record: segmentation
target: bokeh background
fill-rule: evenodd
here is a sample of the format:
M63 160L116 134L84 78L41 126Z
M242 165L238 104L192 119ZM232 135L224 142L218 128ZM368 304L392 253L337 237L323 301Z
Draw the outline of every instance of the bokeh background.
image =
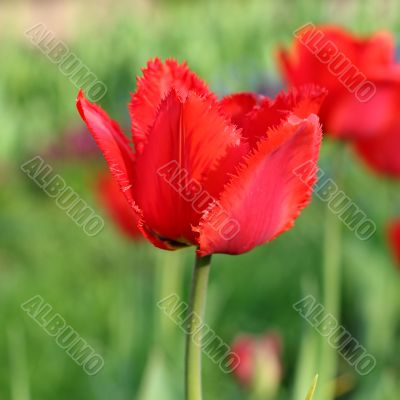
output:
M152 1L15 1L0 1L0 396L1 400L60 399L170 400L182 398L184 334L155 306L159 299L173 291L187 299L193 260L193 249L171 253L163 252L142 241L134 241L122 235L98 201L94 182L99 171L105 170L105 163L84 128L75 108L77 89L23 33L37 23L43 23L79 57L109 88L100 104L129 131L127 104L137 76L150 57L172 57L185 61L220 95L235 91L250 90L273 95L283 87L276 65L276 46L290 43L293 31L307 22L339 24L357 33L367 34L379 29L388 29L397 34L400 27L400 3L396 0L349 1L288 0ZM293 309L292 305L307 293L322 299L325 204L316 198L296 222L296 227L273 242L241 256L214 256L207 309L207 323L229 344L240 333L260 334L266 331L278 331L282 341L283 378L277 399L303 400L314 375L319 370L321 338ZM385 226L387 216L400 214L399 183L380 178L364 167L349 149L325 141L320 164L329 174L339 151L342 180L345 191L377 224L377 233L365 243L343 225L341 312L342 323L378 361L377 366L371 374L361 377L340 356L336 382L338 398L360 400L398 400L400 393L400 279L387 245ZM40 295L105 358L105 368L95 376L87 376L19 306L36 294ZM89 237L32 181L20 169L20 165L38 154L107 221L99 236ZM204 356L204 387L206 399L247 399L249 393Z

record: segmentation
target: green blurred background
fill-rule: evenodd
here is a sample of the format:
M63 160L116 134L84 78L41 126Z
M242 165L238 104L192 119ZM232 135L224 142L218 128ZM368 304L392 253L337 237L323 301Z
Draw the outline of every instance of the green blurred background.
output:
M293 31L307 22L339 24L359 33L369 33L382 28L398 32L400 25L400 3L396 0L344 1L290 0L282 1L159 1L142 0L138 1L0 1L0 333L0 399L22 400L35 399L110 399L121 400L182 399L183 351L183 333L159 311L155 303L164 295L174 290L187 299L194 249L171 253L163 252L144 242L134 242L123 237L97 201L93 190L95 177L106 165L92 145L75 108L77 89L23 33L37 23L43 23L79 57L109 88L100 104L125 127L129 126L127 107L129 92L134 90L136 76L150 57L174 57L189 64L219 95L244 89L273 94L282 87L275 61L277 45L290 43ZM278 331L282 337L284 378L277 399L303 400L314 375L318 371L321 337L292 309L292 304L310 292L321 301L323 289L323 242L326 205L316 198L297 221L295 228L271 243L241 256L214 256L207 310L207 322L228 344L241 332L257 334L270 330ZM343 242L341 312L342 323L377 359L378 365L371 374L361 377L340 356L337 382L338 398L359 400L398 400L400 393L400 281L387 246L384 228L388 217L400 213L399 184L378 178L363 167L348 148L325 142L320 165L329 173L339 152L343 153L342 184L346 192L378 225L377 233L365 243L343 226ZM20 164L39 154L106 220L105 229L96 237L88 237L39 187L20 171ZM52 305L105 359L105 368L96 376L87 376L19 306L37 293ZM204 390L206 399L247 399L248 393L204 356Z

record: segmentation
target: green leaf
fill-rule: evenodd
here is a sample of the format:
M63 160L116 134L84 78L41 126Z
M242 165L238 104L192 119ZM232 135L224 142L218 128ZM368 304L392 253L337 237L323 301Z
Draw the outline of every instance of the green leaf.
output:
M310 388L305 400L312 400L317 386L318 378L318 373L314 378L313 382Z
M150 355L140 388L137 397L138 400L150 400L162 398L166 400L172 400L174 397L171 392L170 383L170 378L163 354L157 350L153 350Z

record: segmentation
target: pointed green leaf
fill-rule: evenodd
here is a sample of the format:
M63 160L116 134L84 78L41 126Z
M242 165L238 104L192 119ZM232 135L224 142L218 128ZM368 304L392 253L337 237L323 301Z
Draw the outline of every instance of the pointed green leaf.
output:
M318 378L318 373L314 378L312 385L310 388L305 400L312 400L317 386Z

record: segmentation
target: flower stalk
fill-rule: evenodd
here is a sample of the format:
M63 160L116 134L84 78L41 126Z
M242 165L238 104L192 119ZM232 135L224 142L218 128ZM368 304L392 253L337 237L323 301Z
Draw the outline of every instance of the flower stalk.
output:
M331 314L339 321L341 310L340 306L342 273L342 223L330 209L326 207L324 232L323 251L323 299L326 310ZM327 341L326 337L321 336L321 354L319 371L321 380L323 384L322 390L318 393L317 399L332 400L335 398L335 381L338 365L337 352ZM344 164L345 156L344 148L340 147L334 163L332 173L339 187L343 187L343 177L340 170L340 165Z
M198 344L193 339L194 334L199 326L203 323L205 311L209 271L210 269L211 255L203 257L196 256L192 284L186 341L185 372L185 400L202 400L201 372L201 336Z
M324 302L326 309L339 320L340 312L341 282L341 229L342 231L341 222L327 207L326 214L324 240L323 284L324 296ZM321 382L324 382L324 388L321 399L332 400L335 398L335 377L337 370L337 352L327 341L327 337L322 337L321 360L320 370Z

